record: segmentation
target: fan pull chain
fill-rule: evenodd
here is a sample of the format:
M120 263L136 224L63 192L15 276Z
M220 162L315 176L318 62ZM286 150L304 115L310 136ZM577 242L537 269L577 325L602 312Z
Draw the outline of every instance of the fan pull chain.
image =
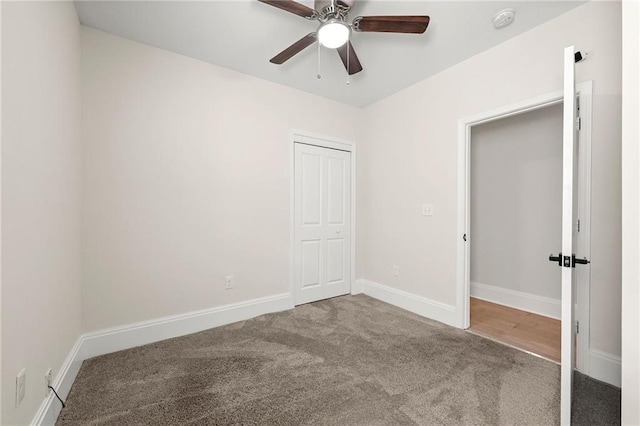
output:
M349 81L350 73L350 49L351 51L349 41L348 39L346 43L347 47L347 74L346 85L350 85L350 79Z
M317 69L317 79L321 79L320 66L320 61L321 53L320 55L321 48L321 44L318 40L318 50Z

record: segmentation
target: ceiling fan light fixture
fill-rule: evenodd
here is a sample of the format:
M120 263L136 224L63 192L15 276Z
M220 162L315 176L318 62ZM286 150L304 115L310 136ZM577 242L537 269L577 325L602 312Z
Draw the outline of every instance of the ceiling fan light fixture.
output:
M337 48L345 44L349 38L350 30L349 26L343 22L338 20L332 19L321 25L318 30L317 34L320 44L325 47L333 49Z

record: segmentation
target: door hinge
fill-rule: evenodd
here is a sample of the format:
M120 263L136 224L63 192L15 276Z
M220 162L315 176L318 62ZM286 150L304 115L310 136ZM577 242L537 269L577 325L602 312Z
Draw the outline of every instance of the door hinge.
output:
M581 130L581 126L580 107L580 95L576 96L576 130L579 131Z
M579 334L579 321L576 321L575 328L575 333L578 334Z
M581 226L580 219L577 219L576 229L578 233L579 231L580 233Z

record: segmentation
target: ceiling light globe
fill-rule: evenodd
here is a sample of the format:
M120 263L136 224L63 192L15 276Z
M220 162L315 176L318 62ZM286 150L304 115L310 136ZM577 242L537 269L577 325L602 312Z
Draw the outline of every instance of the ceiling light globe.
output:
M318 30L318 39L321 45L328 48L335 49L345 44L349 38L350 29L344 22L334 20L333 21L329 21L322 25Z

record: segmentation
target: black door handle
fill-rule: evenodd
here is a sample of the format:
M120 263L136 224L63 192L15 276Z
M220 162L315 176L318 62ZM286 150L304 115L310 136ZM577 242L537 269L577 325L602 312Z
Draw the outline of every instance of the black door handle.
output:
M558 256L554 256L553 254L549 255L549 261L556 262L557 262L559 266L562 266L562 253L559 253Z
M577 259L574 254L572 257L573 259L573 267L575 267L575 264L588 264L591 262L585 258L581 259Z
M576 259L575 254L570 257L565 255L566 259L562 257L562 253L559 253L558 256L554 256L553 254L549 255L549 261L557 262L559 266L571 267L575 267L576 264L581 264L585 265L591 262L585 258L581 259ZM564 259L564 265L562 264Z

